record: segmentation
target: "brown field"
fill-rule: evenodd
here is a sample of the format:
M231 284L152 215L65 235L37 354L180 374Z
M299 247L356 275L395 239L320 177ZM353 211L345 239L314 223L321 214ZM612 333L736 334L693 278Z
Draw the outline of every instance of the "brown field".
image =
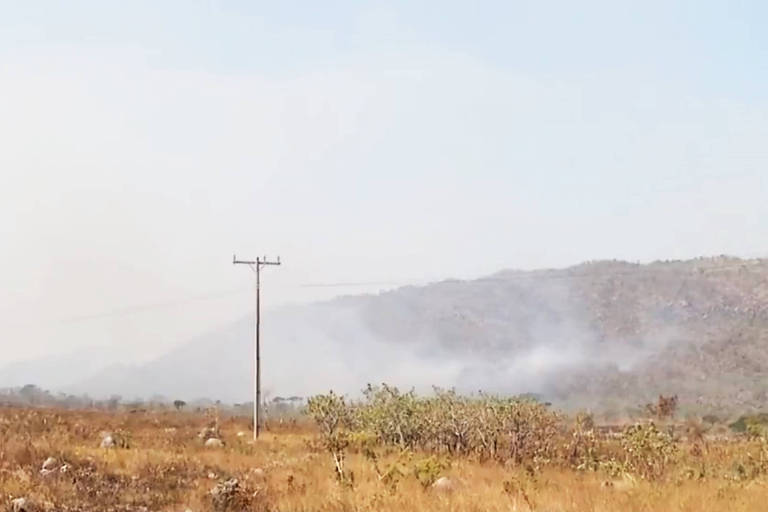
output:
M224 447L206 448L197 435L210 421L209 415L169 411L125 412L65 411L25 409L0 409L0 510L12 510L12 499L26 497L26 510L99 511L168 511L237 510L304 511L328 510L371 511L450 510L549 511L763 511L768 507L768 482L763 441L737 438L714 441L679 441L678 456L659 478L647 479L626 472L580 471L555 460L542 464L505 464L470 456L433 455L417 451L405 453L388 446L376 446L376 460L351 445L346 452L346 482L339 482L333 460L310 423L271 425L256 445L251 442L247 418L228 418L219 420ZM101 449L102 431L123 432L129 440L128 448ZM413 470L437 460L441 461L439 472L425 483ZM431 485L437 475L450 478L450 489L444 491ZM237 488L214 495L211 490L237 478ZM42 465L49 456L57 460L50 474L41 474ZM382 478L384 468L397 470Z

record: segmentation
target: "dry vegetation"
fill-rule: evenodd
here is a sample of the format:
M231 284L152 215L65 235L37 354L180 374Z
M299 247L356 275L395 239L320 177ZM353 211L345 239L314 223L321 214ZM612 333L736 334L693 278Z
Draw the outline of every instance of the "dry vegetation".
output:
M668 422L629 425L620 434L596 427L588 415L567 419L533 402L487 397L464 398L444 392L427 399L384 387L370 389L365 402L351 405L335 394L314 397L308 409L313 419L271 425L258 444L251 443L247 417L219 419L209 415L168 410L138 412L70 411L15 408L0 410L0 508L31 510L107 511L296 510L488 510L593 511L646 510L651 511L764 510L768 492L768 444L759 427L747 422L745 434L724 436L702 422L690 421L673 430ZM225 446L205 447L206 438L222 439ZM109 432L115 445L107 449L100 445Z

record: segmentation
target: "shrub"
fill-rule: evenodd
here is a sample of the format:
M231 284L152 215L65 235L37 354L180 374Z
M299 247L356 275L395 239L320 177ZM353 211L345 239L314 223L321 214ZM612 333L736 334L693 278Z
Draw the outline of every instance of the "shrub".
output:
M678 404L678 399L677 395L666 397L662 395L659 395L658 400L655 404L647 404L646 409L650 414L660 420L669 419L673 417L677 410Z
M655 480L662 477L667 468L677 454L677 447L671 435L658 429L653 422L645 424L637 424L627 427L623 433L622 445L625 455L625 468L644 479Z
M373 442L397 447L403 450L421 449L438 453L477 456L482 459L493 459L501 462L510 461L516 464L527 462L542 463L551 460L556 454L554 438L558 432L560 418L545 405L529 400L502 398L484 395L473 398L459 396L455 391L436 389L434 397L417 397L413 391L402 393L396 388L385 384L380 387L369 386L364 392L365 400L358 404L347 404L343 398L332 393L313 397L309 402L308 411L318 424L327 447L340 455L339 448L351 445L361 452Z
M568 464L575 469L595 471L599 469L601 460L599 453L599 442L594 430L594 421L592 415L581 413L576 415L575 425L573 429L570 433L570 438L565 447L565 458Z
M735 432L740 433L748 433L751 425L753 433L757 427L761 427L763 428L768 426L768 413L758 413L756 414L740 416L735 422L729 424L729 428Z
M424 489L426 490L440 478L441 474L448 466L446 462L434 456L433 456L415 461L413 465L413 473L416 478Z
M352 475L346 475L344 466L346 450L349 445L349 434L342 428L349 423L350 411L343 397L335 394L331 391L328 395L318 395L309 400L307 409L320 428L324 446L331 455L334 463L334 469L337 479L342 483L349 483Z

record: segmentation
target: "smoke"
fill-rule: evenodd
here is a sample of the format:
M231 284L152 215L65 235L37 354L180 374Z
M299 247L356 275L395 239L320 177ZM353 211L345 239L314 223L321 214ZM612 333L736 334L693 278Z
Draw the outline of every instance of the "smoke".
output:
M628 372L665 348L679 334L672 326L644 336L621 333L606 334L607 327L589 311L587 302L577 294L580 288L565 280L539 280L524 282L500 279L499 281L442 283L428 287L402 289L377 296L332 301L323 304L277 311L266 330L264 355L271 363L263 369L272 389L279 393L302 395L332 390L355 395L368 383L386 383L426 393L434 386L470 393L480 391L505 394L536 393L561 396L570 393L571 378L607 370Z
M367 384L387 383L426 394L435 386L472 394L479 391L503 394L537 393L547 397L566 397L586 390L576 388L586 379L608 373L629 372L661 352L672 342L687 337L675 318L654 317L654 330L640 329L649 319L640 317L647 308L626 305L611 286L554 278L558 272L523 278L518 274L500 275L481 280L441 282L423 287L408 287L384 293L340 298L325 302L291 306L265 311L262 320L262 384L266 396L307 396L332 390L357 397ZM128 397L148 397L156 394L185 399L208 398L234 402L250 401L253 387L253 317L242 319L189 340L156 360L96 369L85 352L82 363L75 361L60 370L48 363L44 368L46 382L68 383L59 389L101 397L117 394ZM30 382L36 382L34 364L22 368ZM72 374L69 369L75 367L91 370Z
M363 320L358 308L327 303L318 309L311 307L278 312L272 323L265 326L263 356L271 363L262 369L272 391L279 394L304 396L330 390L356 395L369 383L374 384L384 382L407 389L414 388L423 393L434 385L446 387L455 385L463 370L463 365L458 361L428 355L440 345L423 339L416 343L404 343L376 336Z

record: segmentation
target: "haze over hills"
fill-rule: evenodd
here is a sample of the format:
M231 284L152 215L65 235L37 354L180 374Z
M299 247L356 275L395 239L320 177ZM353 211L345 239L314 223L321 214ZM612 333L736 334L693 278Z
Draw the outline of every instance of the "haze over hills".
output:
M682 404L695 405L703 409L760 408L768 398L768 260L721 257L640 265L618 261L587 263L561 270L505 271L477 280L441 282L419 287L406 287L374 295L347 296L320 303L271 310L264 318L264 389L273 395L305 395L334 389L354 394L367 383L383 381L426 391L432 384L471 392L479 390L503 393L537 392L562 405L617 409L651 400L659 393L678 393ZM157 359L141 365L94 366L90 373L85 362L67 361L68 372L48 380L55 389L99 396L118 394L128 398L161 394L171 398L215 398L233 402L250 400L251 374L252 318L244 318L218 330L201 335ZM19 367L31 382L47 383L40 377L52 373L52 361L38 361L0 371L0 385L19 385Z

